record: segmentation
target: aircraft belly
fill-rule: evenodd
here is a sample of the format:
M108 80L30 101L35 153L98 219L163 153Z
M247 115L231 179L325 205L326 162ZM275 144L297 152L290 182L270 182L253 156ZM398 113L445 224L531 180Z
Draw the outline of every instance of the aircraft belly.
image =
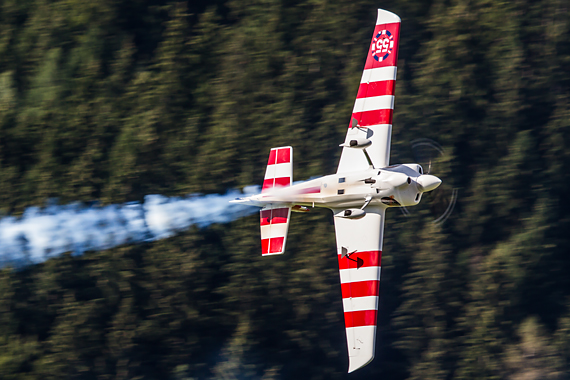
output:
M337 196L324 199L325 205L321 207L336 208L361 208L366 201L366 194L357 194L359 195L341 197ZM380 201L374 197L371 202L371 204L380 204Z

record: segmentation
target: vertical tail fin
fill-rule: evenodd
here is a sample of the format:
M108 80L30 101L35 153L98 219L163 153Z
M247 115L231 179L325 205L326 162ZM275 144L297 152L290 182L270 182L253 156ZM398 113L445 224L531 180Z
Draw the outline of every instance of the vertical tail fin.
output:
M292 147L288 146L289 147L280 147L271 149L262 189L262 193L274 187L279 187L290 186L292 182Z
M284 253L291 211L291 206L280 204L269 204L260 211L260 224L261 234L262 256L280 254ZM262 189L262 193L276 187L283 187L292 185L292 147L280 147L271 149Z

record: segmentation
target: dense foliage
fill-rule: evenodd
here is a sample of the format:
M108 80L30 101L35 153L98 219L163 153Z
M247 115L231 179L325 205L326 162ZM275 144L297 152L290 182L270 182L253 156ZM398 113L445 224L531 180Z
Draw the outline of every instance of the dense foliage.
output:
M567 0L401 0L397 1L227 0L164 3L160 1L4 0L0 2L0 207L3 213L17 215L56 196L60 202L100 200L103 204L140 200L146 194L182 195L195 192L212 193L261 182L269 147L294 145L295 180L330 173L336 168L378 7L393 11L402 17L401 39L393 141L392 162L412 162L409 141L420 136L437 140L447 150L435 173L461 194L453 215L442 225L435 225L428 205L405 217L397 210L389 210L385 238L376 360L350 378L417 379L561 379L570 377L570 196L570 9ZM347 356L332 218L324 209L305 215L293 215L286 255L261 259L257 216L203 230L194 229L170 239L73 257L67 255L24 270L0 270L0 379L346 379Z

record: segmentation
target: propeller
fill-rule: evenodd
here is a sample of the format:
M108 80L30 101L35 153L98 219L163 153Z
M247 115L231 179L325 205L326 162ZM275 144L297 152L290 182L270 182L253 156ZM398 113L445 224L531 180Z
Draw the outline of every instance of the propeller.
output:
M440 176L446 172L442 168L446 163L448 158L443 147L435 141L427 138L422 138L411 141L411 146L415 162L421 165L425 174L431 174L433 172ZM424 193L421 197L425 197L424 201L429 204L431 212L434 216L433 223L438 224L444 223L452 213L457 201L458 195L458 189L452 186L450 179L444 179L439 187L432 191ZM402 212L406 215L410 216L410 211L402 207Z

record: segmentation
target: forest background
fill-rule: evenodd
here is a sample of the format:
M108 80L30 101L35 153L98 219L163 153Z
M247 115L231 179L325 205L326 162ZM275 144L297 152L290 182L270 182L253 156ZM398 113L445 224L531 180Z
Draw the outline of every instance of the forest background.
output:
M49 200L112 203L142 200L145 194L183 195L193 193L217 193L261 182L270 147L294 145L295 180L335 172L378 9L388 9L402 17L391 162L414 162L409 142L418 137L435 139L447 152L434 165L434 173L460 194L454 211L445 223L436 225L428 201L408 218L396 209L387 212L376 357L366 368L349 375L332 218L326 209L293 216L285 255L261 259L257 215L203 229L193 228L172 238L77 256L67 254L20 270L0 269L0 378L5 379L566 379L570 377L570 149L570 4L565 0L416 0L378 1L272 0L158 1L1 0L0 5L0 209L4 215L19 215L29 206L44 206Z

